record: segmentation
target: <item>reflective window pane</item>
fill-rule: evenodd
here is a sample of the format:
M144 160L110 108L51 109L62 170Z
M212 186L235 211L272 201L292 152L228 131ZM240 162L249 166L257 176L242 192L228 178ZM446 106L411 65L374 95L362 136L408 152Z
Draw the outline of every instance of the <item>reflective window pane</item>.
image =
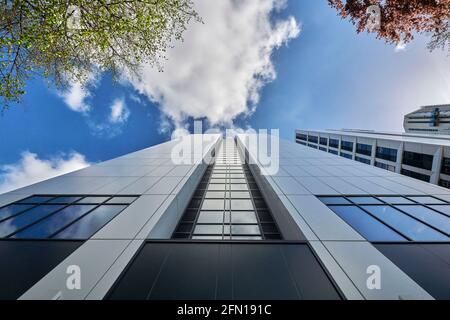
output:
M210 184L224 184L226 183L226 179L211 179L210 182Z
M446 216L450 216L450 205L430 205L429 207L442 213L448 215Z
M69 204L73 202L77 201L82 198L80 197L57 197L49 201L48 202L48 203L65 204Z
M221 240L224 238L221 236L192 236L192 239L195 240L209 240L213 241L217 240Z
M138 197L113 197L113 198L107 201L106 204L130 204L134 202L137 198Z
M223 229L222 225L198 225L195 227L194 234L197 235L221 235L223 230Z
M224 223L224 213L222 212L200 212L200 214L197 223L202 224L220 224Z
M59 230L71 223L75 220L94 208L95 208L95 205L72 205L74 206L69 206L34 225L16 234L13 238L32 238L37 239L44 238L48 238Z
M365 206L364 209L370 212L377 217L395 229L399 231L403 234L407 236L411 239L415 241L449 241L450 239L444 235L420 222L410 217L391 207L385 206Z
M105 201L111 197L88 196L90 197L85 197L77 202L77 204L100 204L104 202Z
M231 184L230 187L231 191L246 191L248 190L248 186L245 184Z
M231 202L231 210L244 211L250 211L254 210L253 204L251 200L238 200L232 199Z
M410 199L419 203L424 204L444 204L446 203L438 199L432 197L428 197L426 196L424 197L407 197Z
M61 239L88 239L99 230L119 213L128 206L124 205L102 205L67 228L58 233L54 238Z
M20 201L22 203L44 203L55 197L47 196L33 196L28 198L27 198Z
M202 205L202 210L206 211L217 210L223 211L225 208L225 202L223 199L219 200L217 200L205 199Z
M420 220L425 222L434 227L450 235L450 218L446 216L427 208L423 206L413 205L408 206L397 206L397 208L411 215Z
M56 211L64 207L63 205L42 205L33 208L17 216L11 218L0 223L0 237L5 237L35 222Z
M346 204L351 204L350 202L343 197L320 197L319 200L320 200L325 204L329 205Z
M260 234L260 230L258 225L232 225L231 227L232 235L258 235Z
M206 198L209 199L224 199L225 197L225 191L221 192L212 191L208 191L206 194Z
M233 235L232 239L234 240L247 241L255 241L262 240L262 237L260 236L237 236Z
M250 199L250 193L248 192L231 192L230 196L231 198L240 199Z
M403 197L379 197L379 199L389 204L412 204L414 203L410 200Z
M226 185L224 184L210 184L208 187L208 191L219 191L226 190Z
M406 241L408 240L379 221L372 217L362 210L355 206L330 206L330 209L334 211L334 212L351 226L365 238L369 241Z
M232 184L245 184L247 183L246 179L232 179L228 181Z
M32 208L34 205L17 204L13 204L6 207L1 208L0 211L0 220L2 220L6 218L8 218L19 213L28 209Z
M357 204L382 204L382 202L381 202L375 198L371 197L347 197L348 199Z
M232 212L231 215L231 223L234 224L257 224L258 222L256 216L254 212Z

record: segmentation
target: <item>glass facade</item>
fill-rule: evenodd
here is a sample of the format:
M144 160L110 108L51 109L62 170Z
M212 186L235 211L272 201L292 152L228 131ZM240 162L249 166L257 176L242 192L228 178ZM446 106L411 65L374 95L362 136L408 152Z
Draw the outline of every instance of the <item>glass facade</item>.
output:
M386 164L381 162L375 161L375 166L379 168L393 172L397 171L396 170L396 167L391 165Z
M345 197L320 197L319 199L340 217L350 225L365 238L369 241L374 242L450 242L450 228L450 203L430 196L418 196L400 197L402 196L364 197L349 196Z
M329 151L328 152L335 155L339 155L339 152L335 150L329 149Z
M439 182L439 186L441 186L445 188L450 189L450 181L444 180L445 179L440 179Z
M357 143L356 148L356 153L363 155L364 155L371 157L372 155L372 145L363 144Z
M448 175L450 175L450 158L445 158L444 156L442 163L441 173Z
M231 139L225 141L218 154L214 165L208 168L176 230L173 235L173 239L212 240L262 240L269 239L276 240L281 239L281 235L257 186L247 165L243 164L238 150L233 140Z
M339 149L339 140L330 138L329 141L329 147L336 148L334 149Z
M432 178L428 175L426 175L412 171L406 169L402 169L401 172L401 174L412 178L420 180L426 182L430 182L430 178Z
M353 142L346 141L342 141L341 145L341 149L346 151L353 152L353 146L354 146Z
M352 154L348 154L348 153L341 152L340 155L341 157L352 160L353 158Z
M14 239L68 239L85 240L89 238L129 205L137 199L138 196L45 196L36 195L16 202L7 206L0 208L0 237Z
M411 152L407 151L403 151L403 164L418 168L424 169L427 170L432 170L433 160L434 156L425 154Z
M371 164L371 160L369 159L364 158L357 156L355 158L356 161L369 165Z
M325 138L321 137L320 140L320 144L324 146L327 146L328 144L328 138Z
M309 135L308 138L308 142L309 142L313 143L318 144L318 140L319 140L318 136Z
M377 147L376 152L376 156L377 158L393 162L397 162L398 151L395 149L388 148L382 147Z

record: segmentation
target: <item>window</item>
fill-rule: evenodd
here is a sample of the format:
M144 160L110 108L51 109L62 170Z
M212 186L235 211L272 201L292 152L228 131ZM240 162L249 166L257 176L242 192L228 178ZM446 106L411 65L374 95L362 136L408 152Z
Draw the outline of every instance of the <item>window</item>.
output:
M372 145L362 144L358 143L356 146L356 153L363 155L365 155L371 157L372 155Z
M430 196L411 196L407 197L397 196L367 197L368 196L348 196L344 197L319 197L320 200L370 242L450 242L450 203Z
M341 145L341 149L346 151L353 152L353 144L354 146L353 142L343 141L342 141Z
M139 197L135 196L74 196L70 195L58 196L41 196L37 195L16 202L0 209L0 238L23 239L70 239L85 240L89 238L113 218Z
M318 146L316 145L309 144L308 146L311 148L318 149Z
M331 154L338 155L339 154L338 151L330 149L328 152Z
M318 137L316 136L309 135L308 138L308 142L314 143L317 144L318 142Z
M238 151L234 144L230 144L234 147L219 150L218 156L221 160L207 169L192 199L172 236L173 239L185 239L214 241L225 240L263 240L270 239L277 240L281 239L281 235L271 215L248 166L244 164L233 165L229 164L235 161ZM217 180L218 171L223 177Z
M393 230L359 208L355 206L345 207L347 206L330 206L330 209L334 211L334 212L351 226L357 231L365 238L369 241L375 242L378 241L406 241L406 239L398 233Z
M339 140L335 139L331 139L330 137L329 142L329 146L336 149L339 149Z
M388 225L394 228L409 238L414 241L449 241L450 238L413 218L390 206L363 206L367 211L384 222Z
M355 159L356 161L369 165L371 164L371 160L356 156Z
M441 173L448 175L450 175L450 158L444 158L442 162L442 166Z
M412 178L420 180L426 182L430 182L430 176L422 174L408 170L404 169L402 169L401 172L401 174Z
M328 144L328 139L326 138L321 137L320 140L320 144L324 146L327 146Z
M417 153L406 151L404 151L403 156L403 164L418 168L424 169L426 170L430 170L432 169L433 161L433 155L429 155L425 154Z
M319 147L319 150L322 151L327 152L327 148L321 147Z
M442 187L450 189L450 181L444 180L445 179L440 179L439 184L439 186L443 186Z
M397 171L396 170L396 167L394 166L383 163L376 161L375 162L375 166L379 168L393 172Z
M348 153L341 152L340 155L341 157L352 160L353 158L354 157L350 154L346 154Z
M396 149L393 149L381 147L377 147L376 152L376 156L377 158L393 162L396 162L397 160L397 153L398 153Z
M298 140L307 141L308 139L307 135L303 134L297 134L296 136Z

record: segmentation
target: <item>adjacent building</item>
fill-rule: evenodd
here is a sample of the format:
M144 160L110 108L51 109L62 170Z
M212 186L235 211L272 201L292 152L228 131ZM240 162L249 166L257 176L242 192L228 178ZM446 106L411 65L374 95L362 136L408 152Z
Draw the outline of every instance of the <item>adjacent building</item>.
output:
M432 106L425 106L416 111L406 115L404 118L404 128L407 133L425 134L446 135L450 135L450 105L434 105Z
M325 299L329 300L402 299L450 299L450 190L335 155L341 151L354 157L357 151L367 150L361 155L372 162L376 159L397 165L403 162L393 158L394 152L380 148L398 149L397 155L410 151L409 142L403 141L403 148L389 140L370 145L374 136L368 135L362 140L355 136L349 142L342 134L334 133L328 136L306 132L306 140L312 147L281 140L279 146L280 154L271 154L271 160L279 165L278 173L268 176L258 154L247 144L254 136L242 135L226 139L219 135L191 136L195 161L191 163L172 160L180 142L176 140L133 153L68 174L0 195L0 299L104 299L271 300ZM445 147L430 145L414 151L433 154L438 148L446 156ZM299 132L298 142L304 143L303 133Z
M401 133L380 132L365 130L328 130L320 131L296 130L296 143L306 146L380 168L444 187L450 188L450 136Z

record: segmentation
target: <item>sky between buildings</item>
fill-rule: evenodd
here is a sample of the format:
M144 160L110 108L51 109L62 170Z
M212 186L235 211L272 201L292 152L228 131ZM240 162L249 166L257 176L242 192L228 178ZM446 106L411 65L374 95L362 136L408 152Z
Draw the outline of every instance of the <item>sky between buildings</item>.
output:
M390 46L368 34L357 34L350 22L341 20L326 1L292 0L285 3L281 0L255 0L247 1L217 0L195 0L196 6L205 24L194 24L189 27L183 43L176 43L163 63L164 73L145 66L142 81L134 81L125 75L121 81L113 83L108 74L94 75L88 87L84 88L75 83L62 93L40 79L35 79L27 84L27 92L22 103L4 112L0 119L0 193L11 189L160 143L169 140L174 128L191 130L193 118L203 118L206 126L273 129L279 129L283 138L293 140L295 128L313 129L350 128L402 131L403 115L423 105L450 103L450 58L446 52L438 51L431 53L426 48L427 38L419 37L406 46Z

